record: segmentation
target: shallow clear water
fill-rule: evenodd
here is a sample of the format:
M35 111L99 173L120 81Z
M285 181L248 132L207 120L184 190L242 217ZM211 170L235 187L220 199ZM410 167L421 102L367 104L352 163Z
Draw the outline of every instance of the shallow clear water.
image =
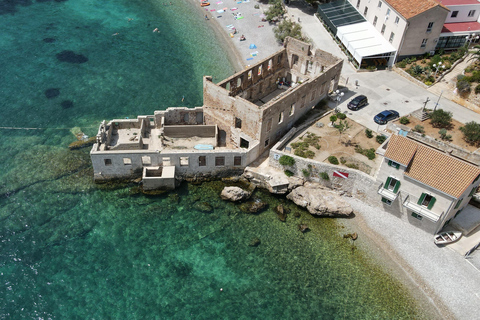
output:
M202 75L208 74L219 80L233 72L226 53L204 21L202 13L189 2L178 2L114 0L38 1L16 1L0 4L0 66L0 128L0 289L0 319L43 318L66 319L255 319L408 319L425 317L400 282L380 268L363 249L356 249L342 234L348 232L332 219L317 219L281 198L257 190L253 197L269 203L269 208L258 215L247 214L237 205L219 200L222 183L184 184L174 193L148 197L140 193L135 185L93 185L88 150L69 151L67 145L75 140L73 127L80 127L86 134L95 135L100 120L135 116L174 106L197 106L202 104ZM291 209L286 222L280 222L273 210L280 203ZM302 234L297 230L300 223L307 223L312 231ZM258 247L248 246L255 237L262 241Z

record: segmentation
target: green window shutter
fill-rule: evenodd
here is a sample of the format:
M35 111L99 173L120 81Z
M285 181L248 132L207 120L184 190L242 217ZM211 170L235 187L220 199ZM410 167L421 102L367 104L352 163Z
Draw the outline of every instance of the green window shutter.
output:
M457 201L457 203L454 208L455 209L457 209L460 205L463 200L463 198L461 198L461 199Z
M400 181L397 181L394 187L394 188L393 192L396 193L397 193L400 187Z
M396 163L395 166L396 169L399 169L400 164L398 163Z
M381 201L385 203L387 202L387 199L382 197Z
M432 208L436 201L436 198L434 197L432 197L428 205L427 209L430 209L428 210L432 209Z
M422 205L421 204L426 196L425 192L424 194L423 192L417 203L418 205Z
M384 187L386 190L391 180L391 177L388 177L384 185Z
M392 166L392 161L390 159L388 162L388 166Z
M470 197L475 193L476 189L477 188L473 188L470 193L469 196Z

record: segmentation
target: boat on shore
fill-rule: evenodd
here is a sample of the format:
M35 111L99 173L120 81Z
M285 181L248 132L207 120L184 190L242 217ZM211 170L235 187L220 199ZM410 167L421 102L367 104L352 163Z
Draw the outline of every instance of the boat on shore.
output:
M201 3L201 7L209 6L211 4L209 2L203 1Z
M434 243L438 245L443 245L455 242L459 240L463 234L459 231L446 231L435 235L434 239Z

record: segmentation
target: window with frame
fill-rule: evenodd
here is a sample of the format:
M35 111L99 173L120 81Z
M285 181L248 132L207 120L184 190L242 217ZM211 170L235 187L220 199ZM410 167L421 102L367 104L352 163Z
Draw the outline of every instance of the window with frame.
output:
M381 8L382 4L382 3L380 0L378 3L378 8Z
M242 161L242 157L240 156L234 156L234 166L241 166Z
M470 10L468 14L468 17L473 17L475 14L476 10Z
M361 1L362 0L357 0L357 3L356 8L359 9Z
M391 32L389 40L390 43L392 43L394 38L394 34L395 33Z
M202 167L202 166L206 166L206 156L199 156L199 166Z
M417 204L425 207L429 210L432 209L436 201L436 198L431 195L426 193L422 193L421 197L419 199Z
M381 201L387 205L391 206L392 202L392 201L383 197L382 197Z
M131 158L123 158L123 164L126 165L131 165L132 163L132 162Z
M290 116L294 115L295 109L295 105L294 103L290 106L290 110L289 115Z
M215 166L225 166L225 157L223 156L219 156L221 157L215 157Z
M388 7L386 14L388 17L391 11Z
M469 193L469 197L473 196L476 192L477 190L477 188L472 188L471 192Z
M424 218L422 216L414 212L413 211L411 215L415 218L419 220L421 220Z
M400 181L392 177L388 177L384 185L384 189L391 191L396 194L397 193L399 189L401 184Z
M398 15L395 19L395 24L398 24L399 23L399 19Z
M422 48L426 47L426 46L428 39L423 39L422 42L421 46Z
M112 165L112 159L104 159L104 162L105 166L109 166Z
M434 22L429 22L429 24L428 24L426 32L429 33L431 32L434 24Z
M463 200L463 198L462 198L458 200L454 208L455 209L457 209L459 207Z
M456 18L458 14L459 11L452 11L451 16L451 18Z
M235 128L240 128L241 130L242 124L242 120L240 118L236 117L235 118Z
M279 124L283 122L284 114L282 111L279 115L278 122Z
M379 17L375 16L373 22L373 26L376 26L378 18Z
M476 182L476 180L477 182L480 177L480 175L478 175L474 180L472 183L472 184Z
M381 30L381 34L383 35L385 31L386 27L385 23L384 25L383 23Z
M180 157L180 166L189 166L189 157Z
M388 166L395 167L393 168L399 169L400 165L400 164L395 162L391 160L388 160Z
M266 148L269 144L269 139L266 139L264 143L264 145Z
M366 16L368 12L368 7L365 7L363 15Z

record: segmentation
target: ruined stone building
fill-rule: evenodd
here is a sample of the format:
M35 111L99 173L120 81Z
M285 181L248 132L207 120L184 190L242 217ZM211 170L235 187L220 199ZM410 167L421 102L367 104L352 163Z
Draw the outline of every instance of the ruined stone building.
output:
M203 77L204 106L194 108L169 108L164 111L156 111L151 116L140 116L136 119L122 119L100 124L97 140L90 152L96 181L118 178L143 177L144 189L167 188L174 188L176 178L200 176L219 175L241 171L283 136L299 118L337 88L342 66L342 60L322 50L313 50L311 45L291 38L287 38L283 49L254 65L250 66L217 84L213 83L211 77Z

